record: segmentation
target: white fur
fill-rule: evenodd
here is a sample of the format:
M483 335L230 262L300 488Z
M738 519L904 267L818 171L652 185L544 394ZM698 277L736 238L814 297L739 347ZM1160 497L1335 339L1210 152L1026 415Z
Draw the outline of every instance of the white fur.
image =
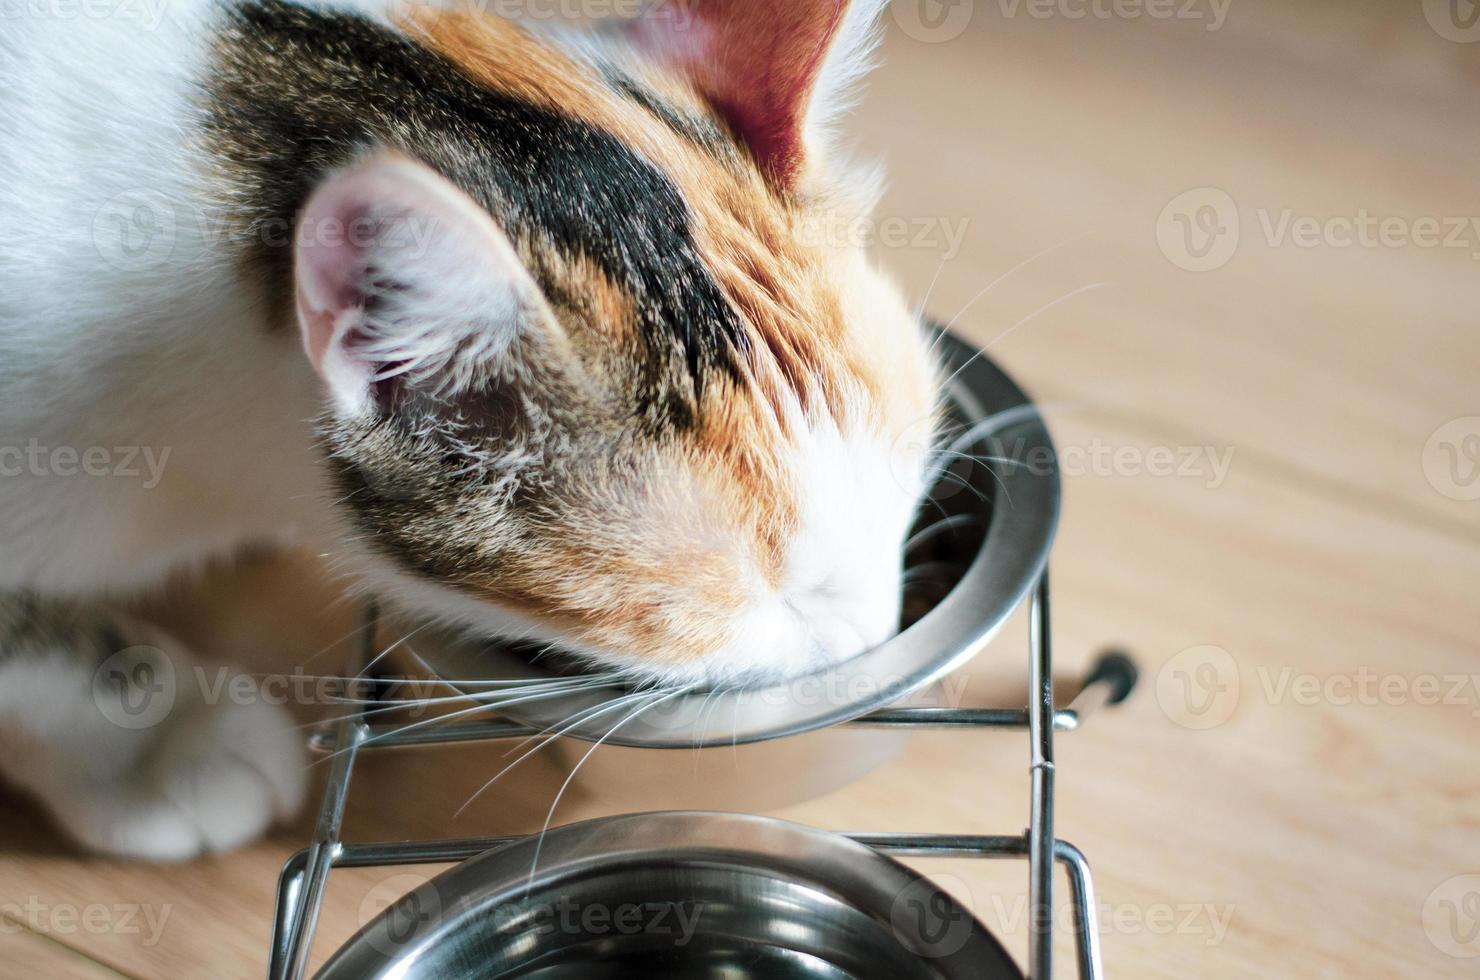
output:
M322 385L295 337L268 331L258 298L243 284L200 149L192 140L207 29L218 13L211 0L138 0L139 16L18 16L0 22L0 451L0 466L15 465L17 451L42 450L40 470L0 476L0 590L94 597L136 594L175 572L253 541L307 540L337 554L367 579L432 615L487 628L550 632L458 593L414 581L343 534L314 445L313 421L326 404ZM260 707L186 705L167 724L139 735L99 725L85 673L60 656L0 666L0 730L19 730L48 748L26 756L0 745L0 769L42 796L76 835L93 846L130 854L176 858L245 841L298 803L303 778L286 716ZM778 675L841 660L886 637L898 613L899 547L915 497L893 479L889 449L860 434L822 430L796 446L794 463L804 490L805 526L782 592L757 591L731 646L686 672L712 680ZM825 71L823 103L829 105L859 68L876 2L860 0ZM110 475L79 475L61 461L94 450L107 454ZM147 446L161 465L152 477L117 472L128 453ZM629 658L607 658L640 673L653 668ZM156 233L146 240L138 223L151 213ZM172 650L180 665L194 662L187 651Z
M896 630L900 613L903 540L912 520L918 495L895 479L901 467L871 435L846 434L823 423L807 432L789 459L800 491L800 533L790 542L788 563L779 590L755 582L748 587L751 599L730 644L696 664L669 670L666 679L687 683L768 683L834 666L889 639Z
M842 24L825 58L808 107L807 126L812 138L826 150L830 151L840 119L853 108L859 95L862 80L872 68L881 34L881 16L890 0L851 0Z
M0 299L0 449L24 447L34 438L44 449L106 449L121 468L126 447L148 447L167 456L157 487L126 475L58 475L53 454L37 473L30 462L0 479L0 589L28 588L55 593L132 591L156 582L169 571L253 539L276 538L320 521L318 476L310 453L313 417L321 410L316 381L293 339L268 335L256 300L240 282L197 162L201 151L188 141L208 4L177 1L151 30L148 20L26 17L6 21L0 34ZM144 215L151 208L162 230L137 257L122 248L147 242L137 232L126 242L120 222Z
M312 455L312 419L321 409L318 385L293 336L269 336L256 303L239 282L191 144L194 88L210 5L186 0L138 17L14 16L0 22L0 383L0 588L55 595L131 594L154 585L166 575L252 541L322 533L330 523L319 470ZM129 855L171 860L241 844L299 805L305 780L299 737L283 710L264 704L179 704L168 720L148 730L122 730L100 713L89 675L74 653L0 662L0 729L22 740L0 739L0 771L40 795L71 833L88 846ZM130 257L116 219L130 220L141 206L167 215L150 247ZM93 475L76 471L86 451L95 449ZM186 650L172 650L181 672L194 661ZM150 450L156 473L144 466L141 447Z
M259 699L236 700L218 695L232 688L228 679L208 683L193 657L165 636L132 623L133 638L145 644L157 677L169 679L139 713L124 711L122 693L109 686L102 670L66 650L30 651L0 671L0 720L23 730L23 739L0 754L0 772L44 801L73 836L87 846L117 854L160 860L183 860L208 851L231 849L258 836L275 820L291 815L301 803L307 782L301 737L284 709Z

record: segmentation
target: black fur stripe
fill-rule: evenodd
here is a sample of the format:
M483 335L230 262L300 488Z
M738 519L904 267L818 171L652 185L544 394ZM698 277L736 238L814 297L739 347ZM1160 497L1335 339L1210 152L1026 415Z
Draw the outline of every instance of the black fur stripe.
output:
M352 14L313 11L279 0L252 0L236 8L219 44L219 57L208 100L208 127L216 148L248 184L248 220L252 228L281 227L293 218L320 177L373 146L393 147L436 168L489 210L516 237L527 235L592 261L633 298L646 348L643 407L674 424L692 421L693 397L711 370L733 371L747 344L740 319L707 269L691 233L689 213L675 184L609 133L481 86L450 61L383 26ZM253 253L284 288L291 268L288 249L269 245L273 236L252 234Z
M742 157L734 141L711 119L695 116L672 106L660 96L629 76L613 69L606 72L606 82L678 135L689 141L719 162L736 166L741 164Z

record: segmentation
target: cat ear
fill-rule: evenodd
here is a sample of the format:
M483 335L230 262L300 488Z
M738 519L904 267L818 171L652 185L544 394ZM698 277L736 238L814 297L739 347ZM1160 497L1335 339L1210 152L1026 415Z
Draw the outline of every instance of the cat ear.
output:
M777 3L754 0L659 0L636 22L635 35L640 48L687 76L741 138L774 181L794 189L804 173L809 148L814 150L849 104L854 85L870 67L870 57L877 40L876 23L888 0L786 0Z
M340 410L351 415L364 411L389 384L412 384L436 396L455 394L487 375L518 337L524 324L544 311L543 299L505 234L483 208L430 168L404 157L387 153L330 177L312 194L299 219L295 242L296 305L306 351Z

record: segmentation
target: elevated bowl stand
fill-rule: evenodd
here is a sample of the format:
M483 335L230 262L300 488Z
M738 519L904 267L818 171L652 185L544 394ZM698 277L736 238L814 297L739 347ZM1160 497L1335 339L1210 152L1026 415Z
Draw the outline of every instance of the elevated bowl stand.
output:
M892 856L1027 859L1029 896L1028 975L1032 980L1053 978L1055 863L1064 866L1069 883L1078 976L1084 980L1103 979L1094 886L1088 859L1078 848L1054 834L1055 769L1054 732L1077 730L1094 710L1123 702L1137 682L1134 665L1120 653L1104 654L1084 679L1079 693L1066 708L1055 707L1052 683L1049 576L1045 567L1030 601L1029 646L1030 703L1024 708L901 708L880 710L843 724L850 728L984 730L1027 730L1030 744L1030 817L1028 829L1015 835L915 834L884 832L845 832L846 836ZM308 973L311 946L331 869L338 867L378 867L459 862L523 838L514 836L416 841L346 842L340 837L355 760L361 752L444 744L521 739L541 734L537 728L497 719L440 728L426 726L406 733L369 721L363 706L315 732L309 743L314 752L331 753L330 769L311 843L288 859L279 879L268 980L302 980ZM376 611L372 603L366 610L365 667L374 659Z

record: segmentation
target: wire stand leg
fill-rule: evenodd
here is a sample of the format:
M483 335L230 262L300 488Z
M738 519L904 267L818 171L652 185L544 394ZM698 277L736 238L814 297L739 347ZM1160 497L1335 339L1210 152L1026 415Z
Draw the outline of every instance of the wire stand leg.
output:
M287 976L286 965L288 961L290 940L301 912L299 904L307 864L308 850L305 848L293 854L284 865L279 877L274 917L273 941L270 953L269 980L282 980Z
M1079 975L1086 980L1104 980L1094 885L1088 860L1078 848L1065 841L1057 841L1056 848L1057 859L1066 866L1071 887L1071 896L1076 932L1075 936Z
M280 932L274 941L269 971L269 980L298 980L307 976L312 943L330 872L342 849L340 837L354 762L366 734L363 704L336 724L332 761L312 841L307 850L295 855L285 866L279 887L276 929ZM378 612L375 602L367 603L365 618L365 655L361 670L367 669L373 656Z
M1055 849L1054 810L1054 764L1053 741L1055 711L1052 691L1049 574L1046 567L1033 597L1030 618L1030 696L1028 715L1032 756L1032 794L1028 834L1029 888L1029 977L1033 980L1049 980L1052 976Z

